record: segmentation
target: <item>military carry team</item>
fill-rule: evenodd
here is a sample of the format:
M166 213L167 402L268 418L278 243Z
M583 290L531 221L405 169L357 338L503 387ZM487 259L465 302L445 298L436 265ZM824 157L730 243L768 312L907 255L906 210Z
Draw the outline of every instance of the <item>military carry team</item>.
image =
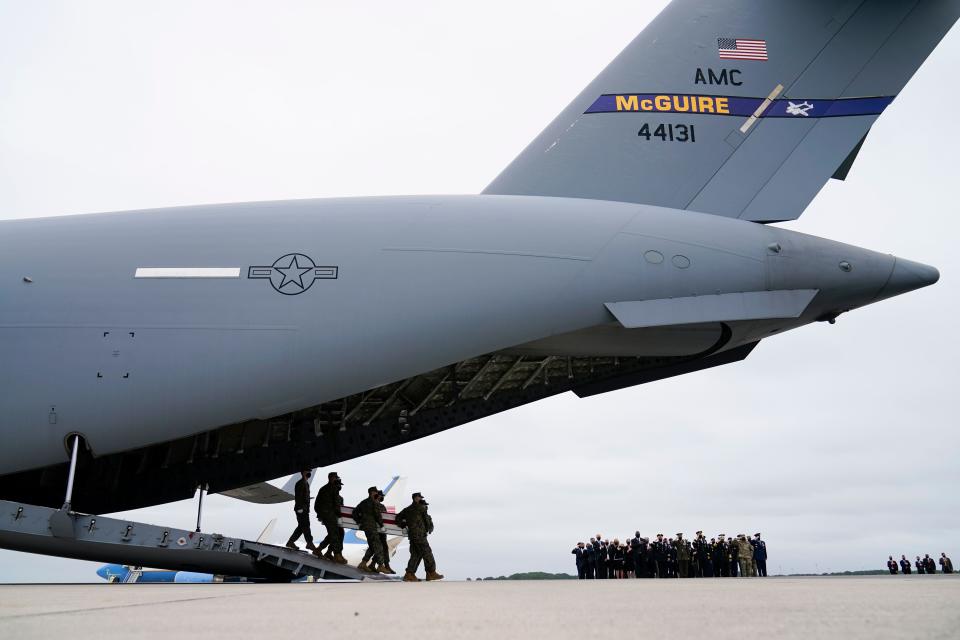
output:
M572 552L575 556L578 579L657 578L747 577L767 577L767 548L759 532L751 540L743 533L727 541L725 533L709 540L698 530L693 541L685 539L682 533L677 533L675 539L665 539L664 534L658 534L653 542L636 532L634 537L622 543L616 538L611 542L599 534L585 542L579 542Z
M336 472L329 472L327 482L317 493L314 503L314 512L326 531L326 536L318 545L314 545L310 525L309 511L311 471L305 469L295 487L294 509L298 525L285 546L297 550L296 542L302 535L306 548L315 555L340 564L348 564L343 555L344 529L338 525L344 500L339 493L344 484ZM436 572L436 564L427 537L435 529L428 511L428 503L419 492L412 494L412 502L397 514L396 523L398 527L406 529L410 547L410 558L402 581L419 583L416 573L421 562L425 565L427 581L441 580L444 576ZM393 575L395 571L389 565L389 549L384 531L383 514L387 509L382 503L385 493L374 486L368 488L368 496L353 509L352 517L365 536L368 548L357 568L362 572Z

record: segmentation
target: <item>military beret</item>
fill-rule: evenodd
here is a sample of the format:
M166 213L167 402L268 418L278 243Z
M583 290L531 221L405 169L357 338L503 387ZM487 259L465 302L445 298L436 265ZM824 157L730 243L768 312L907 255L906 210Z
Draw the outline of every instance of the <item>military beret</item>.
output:
M329 472L328 475L328 479L330 480L335 479L339 479L337 472Z
M375 486L373 486L368 488L368 493L379 493L379 489Z
M412 494L412 499L419 497L422 499L424 498L420 492L416 492Z

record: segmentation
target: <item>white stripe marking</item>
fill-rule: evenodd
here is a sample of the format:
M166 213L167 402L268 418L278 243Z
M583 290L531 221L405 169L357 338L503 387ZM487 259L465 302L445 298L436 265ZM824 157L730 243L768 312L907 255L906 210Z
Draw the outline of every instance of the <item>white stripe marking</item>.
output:
M138 267L135 272L134 278L239 278L240 274L240 267L220 268L200 268L186 267L164 268L152 268Z
M741 133L746 134L747 132L753 125L768 107L775 98L783 91L784 87L779 83L768 96L748 119L743 124L740 129Z

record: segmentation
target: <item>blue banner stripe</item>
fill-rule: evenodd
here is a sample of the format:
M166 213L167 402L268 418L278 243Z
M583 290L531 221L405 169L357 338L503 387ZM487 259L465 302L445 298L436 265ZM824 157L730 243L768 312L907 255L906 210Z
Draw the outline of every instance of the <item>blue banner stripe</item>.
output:
M606 113L689 113L705 115L724 115L746 117L752 116L764 102L763 98L685 94L639 94L606 94L601 96L586 110L585 114ZM817 118L868 115L879 115L893 100L894 96L875 96L871 97L827 99L777 99L770 103L760 117L787 118Z

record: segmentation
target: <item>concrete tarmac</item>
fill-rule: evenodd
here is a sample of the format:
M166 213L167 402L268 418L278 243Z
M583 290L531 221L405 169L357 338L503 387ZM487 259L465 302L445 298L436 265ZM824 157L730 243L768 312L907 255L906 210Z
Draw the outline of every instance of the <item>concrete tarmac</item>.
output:
M423 639L519 637L578 638L623 637L748 639L753 638L960 638L960 580L955 576L913 576L676 580L440 582L436 583L246 585L242 584L179 584L0 585L0 638L170 638L201 637L207 639L326 637L360 639L396 636Z

